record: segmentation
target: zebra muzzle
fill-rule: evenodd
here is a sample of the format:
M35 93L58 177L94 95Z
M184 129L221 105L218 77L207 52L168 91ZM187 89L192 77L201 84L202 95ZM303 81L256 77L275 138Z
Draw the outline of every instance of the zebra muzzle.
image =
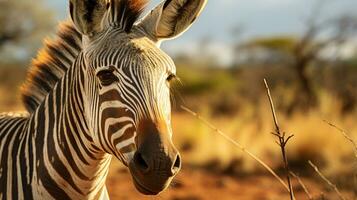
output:
M154 195L159 193L168 187L175 175L179 172L181 165L181 158L178 151L173 144L167 127L163 124L155 123L150 120L145 120L140 123L138 127L138 133L136 142L137 144L137 150L134 155L134 157L129 166L136 187L141 193L149 195Z

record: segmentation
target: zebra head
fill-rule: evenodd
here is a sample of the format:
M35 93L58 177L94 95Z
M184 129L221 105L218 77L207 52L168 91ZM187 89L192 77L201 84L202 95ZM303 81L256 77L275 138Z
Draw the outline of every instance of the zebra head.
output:
M204 7L206 0L166 0L160 4L141 20L137 22L137 18L145 7L146 1L140 0L70 0L70 11L72 19L77 29L83 36L83 50L76 63L82 68L85 109L88 126L96 148L100 151L114 155L122 161L130 170L136 187L141 193L150 195L157 194L167 188L173 178L179 171L181 164L180 156L172 141L170 91L170 81L175 78L176 70L173 61L159 47L162 41L172 39L178 36L189 28Z

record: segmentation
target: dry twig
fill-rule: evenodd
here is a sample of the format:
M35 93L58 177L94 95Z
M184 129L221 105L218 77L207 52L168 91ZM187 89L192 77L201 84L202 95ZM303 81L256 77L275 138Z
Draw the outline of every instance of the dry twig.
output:
M272 134L278 138L278 140L277 144L280 146L284 163L284 166L289 189L290 199L293 200L295 199L293 189L291 182L290 171L287 157L286 152L286 146L288 143L290 139L294 137L294 135L286 136L286 134L285 132L281 132L278 122L277 116L275 110L274 104L272 99L269 87L267 82L265 78L264 81L267 92L267 95L269 99L271 109L273 117L275 128L275 132L273 133Z
M290 174L297 179L299 183L303 189L307 196L309 200L313 200L313 198L311 194L307 188L306 186L298 175L291 171L290 170Z
M357 143L350 137L348 133L341 128L337 126L326 120L322 120L330 126L334 128L340 132L353 146L354 148L354 152L356 159L357 157Z
M338 189L336 185L334 184L323 175L320 171L316 165L314 165L310 160L309 162L310 166L314 169L317 174L335 191L341 200L346 200L346 199Z
M283 180L265 163L259 158L252 153L243 146L231 138L226 134L217 128L209 122L203 118L198 114L188 108L184 106L181 106L182 109L188 113L195 117L202 122L207 126L213 130L220 135L229 142L231 143L249 156L256 161L274 176L284 187L288 192L289 190L289 188Z
M356 141L353 140L346 131L332 123L326 120L323 120L325 123L339 131L347 141L349 141L352 145L354 149L354 155L357 160L357 145ZM354 184L355 186L354 193L357 198L357 173L355 174L354 175Z

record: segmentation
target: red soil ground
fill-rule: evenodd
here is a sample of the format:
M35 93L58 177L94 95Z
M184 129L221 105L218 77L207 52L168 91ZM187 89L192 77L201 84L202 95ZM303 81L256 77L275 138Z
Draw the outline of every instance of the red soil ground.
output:
M121 168L118 164L113 164L108 179L107 184L111 199L118 200L151 200L155 199L160 200L235 200L288 200L289 196L281 185L273 178L269 176L249 176L244 178L240 178L220 175L208 172L204 170L186 168L184 167L175 180L171 187L160 195L148 197L139 194L133 186L129 172L125 169ZM309 189L312 195L317 199L322 199L318 197L324 192L324 200L331 199L331 200L340 199L332 192L326 192L323 187L323 183L317 183L312 180L304 178L303 180ZM295 194L297 200L303 200L308 199L302 188L294 181ZM351 194L345 193L346 196L352 198Z

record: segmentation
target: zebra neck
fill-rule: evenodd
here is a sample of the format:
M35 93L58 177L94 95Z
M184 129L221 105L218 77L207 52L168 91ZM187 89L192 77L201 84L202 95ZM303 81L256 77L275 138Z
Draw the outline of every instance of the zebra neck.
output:
M72 67L67 71L65 76L58 83L37 110L33 116L33 120L35 124L34 128L36 133L34 138L36 146L36 165L37 172L34 177L38 187L43 188L39 193L41 198L46 197L55 197L59 199L90 199L99 197L105 189L105 181L111 160L111 156L103 153L96 147L88 130L87 123L84 113L82 90L83 76L81 69Z

